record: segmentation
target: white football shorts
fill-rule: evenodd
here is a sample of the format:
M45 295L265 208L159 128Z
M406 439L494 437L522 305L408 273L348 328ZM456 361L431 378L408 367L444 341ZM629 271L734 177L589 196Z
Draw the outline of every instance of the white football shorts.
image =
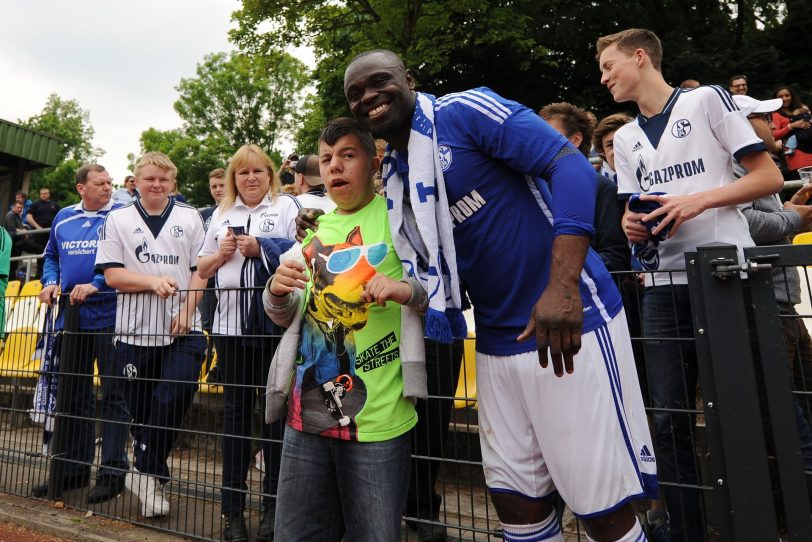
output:
M656 462L636 372L625 314L622 310L611 322L582 336L582 347L573 360L574 372L559 378L554 373L551 361L545 370L539 364L537 351L509 356L476 355L477 383L479 406L480 438L486 481L491 492L505 492L539 500L557 491L578 517L600 516L612 511L635 498L657 498Z

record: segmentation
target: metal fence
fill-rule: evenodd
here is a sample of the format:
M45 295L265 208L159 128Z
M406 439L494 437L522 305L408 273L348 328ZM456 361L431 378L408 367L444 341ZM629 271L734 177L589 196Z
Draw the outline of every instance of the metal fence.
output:
M694 517L708 540L810 540L812 536L806 480L812 473L806 463L796 423L795 404L808 416L812 397L812 345L803 320L812 316L807 304L794 315L778 312L771 272L812 263L812 247L772 247L747 251L759 265L744 266L750 280L741 280L735 250L714 246L686 256L690 286L662 285L660 305L683 325L651 334L651 323L640 318L645 300L637 274L616 275L623 296L645 401L656 435L658 465L676 465L659 479L677 532L689 532ZM224 371L218 357L241 358L241 351L217 352L228 346L217 333L207 334L199 352L194 351L194 379L139 374L153 384L177 385L193 393L184 414L169 455L163 491L172 506L168 516L145 520L134 496L126 490L112 500L88 505L87 498L103 464L109 473L122 472L133 459L130 436L117 454L109 448L123 429L135 433L163 428L130 412L135 421L130 426L103 397L127 380L119 361L111 360L117 371L105 369L103 345L113 343L114 331L88 322L64 299L58 304L66 323L63 331L46 328L57 316L37 300L38 281L29 281L17 292L12 281L5 302L5 337L0 357L0 492L62 500L69 506L199 540L221 539L221 490L230 462L224 462L223 437L237 447L248 444L252 457L246 487L235 491L244 501L250 531L255 532L269 495L262 476L272 470L281 443L277 434L263 439L259 407L252 408L251 431L235 437L223 424L226 391L262 394L265 382L235 383L233 371ZM403 540L418 541L417 526L446 530L450 540L500 540L499 524L484 484L478 438L474 337L456 345L427 344L430 398L417 406L421 423L413 432L413 461L409 505L404 513ZM665 405L650 396L651 356L670 350L679 356L676 401ZM123 297L118 318L138 318L161 325L165 307L149 294L115 294ZM567 540L587 540L578 521L565 510L563 524ZM60 355L58 367L42 365L49 347ZM795 342L784 340L788 323L796 324ZM149 342L163 340L161 334L147 331L139 335ZM801 284L808 300L811 285L803 267ZM204 327L210 328L211 309L204 302ZM77 479L78 488L60 486L66 477ZM642 515L658 503L636 503ZM246 296L251 292L234 290L219 295ZM265 335L239 338L275 341ZM88 407L87 397L97 400Z

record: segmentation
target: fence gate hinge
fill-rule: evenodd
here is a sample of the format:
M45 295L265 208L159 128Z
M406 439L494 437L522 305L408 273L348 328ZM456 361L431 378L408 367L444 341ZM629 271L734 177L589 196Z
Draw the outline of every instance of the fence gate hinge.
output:
M743 264L738 264L733 260L729 258L715 258L709 262L713 268L712 276L721 280L725 280L731 277L736 273L752 273L764 270L772 270L772 265L768 263L761 263L753 259L747 259ZM778 255L766 255L758 258L758 260L775 258Z

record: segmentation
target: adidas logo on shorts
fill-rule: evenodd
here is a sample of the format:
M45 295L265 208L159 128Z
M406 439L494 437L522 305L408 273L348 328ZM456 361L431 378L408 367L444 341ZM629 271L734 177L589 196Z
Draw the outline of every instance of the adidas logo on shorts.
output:
M640 451L640 457L641 461L646 462L654 462L656 461L654 457L651 453L646 444L644 444Z

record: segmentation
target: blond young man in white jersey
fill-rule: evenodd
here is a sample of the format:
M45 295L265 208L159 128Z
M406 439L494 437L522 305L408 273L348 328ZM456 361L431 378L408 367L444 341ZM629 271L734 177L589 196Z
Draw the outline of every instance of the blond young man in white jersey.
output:
M725 241L741 247L753 244L746 221L735 206L777 192L783 186L782 177L727 90L715 86L681 91L668 84L661 73L662 47L656 35L648 30L632 29L598 39L597 48L602 81L617 103L635 101L641 111L637 119L615 132L614 147L620 197L639 193L641 201L662 204L648 214L625 211L622 228L632 243L644 243L670 226L668 237L657 246L658 269L684 269L683 253L711 241ZM697 471L692 434L693 416L672 414L660 409L694 408L697 377L696 351L692 344L680 341L645 341L645 356L653 416L659 481L684 484L697 484ZM673 286L666 272L648 276L642 309L644 337L691 338L693 333L685 273L673 274ZM664 490L671 517L671 540L706 540L698 492L667 485ZM734 156L751 172L735 182L731 164ZM650 230L643 223L660 219L660 223ZM648 193L663 192L667 195L652 195Z
M140 159L134 170L140 198L129 205L109 212L97 249L96 270L104 273L107 284L119 291L116 315L116 354L121 375L127 379L125 393L130 414L134 421L132 428L134 455L133 470L125 477L125 485L139 500L141 514L147 518L169 514L169 503L160 487L170 476L167 460L177 432L198 388L198 378L205 349L205 343L196 306L206 282L196 271L197 256L205 235L202 218L196 209L169 197L175 183L176 168L165 154L150 151Z

